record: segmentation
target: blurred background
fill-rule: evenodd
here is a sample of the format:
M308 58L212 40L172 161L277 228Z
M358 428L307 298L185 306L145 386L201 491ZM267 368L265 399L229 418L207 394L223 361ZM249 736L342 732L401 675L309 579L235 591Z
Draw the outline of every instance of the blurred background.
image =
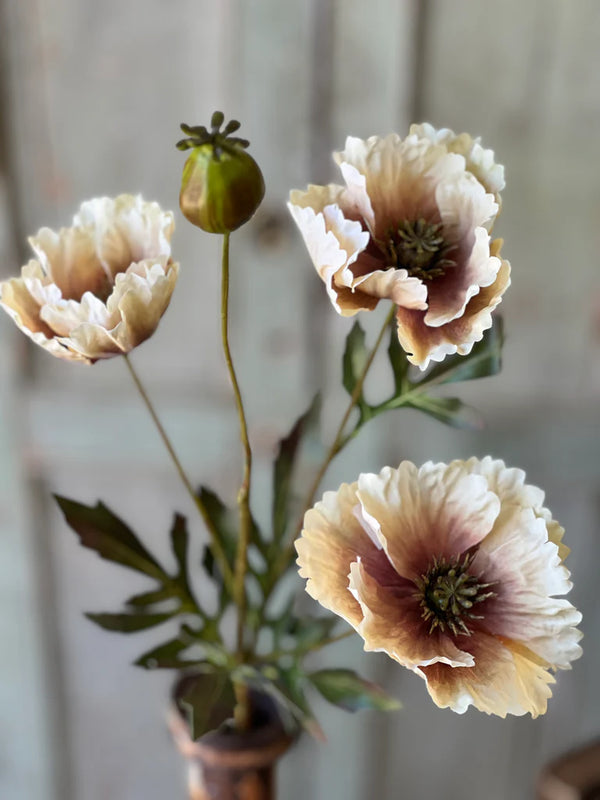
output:
M546 717L499 720L470 709L464 717L433 707L422 681L383 656L365 656L357 639L332 647L314 665L355 666L403 701L403 711L387 716L366 712L352 718L322 703L316 706L328 743L303 739L280 766L281 797L359 800L369 797L530 799L540 765L600 732L600 620L597 585L600 554L600 288L599 284L600 186L597 150L600 134L600 4L595 0L370 0L218 0L1 0L0 280L16 274L30 256L26 238L40 227L67 225L83 199L134 191L175 210L184 156L174 148L181 122L206 124L216 107L238 119L266 178L267 197L252 223L233 236L232 344L248 406L257 467L254 500L259 518L269 507L270 463L277 443L320 385L326 390L325 438L341 414L340 357L350 323L334 314L284 206L289 189L338 179L330 154L343 146L346 135L405 134L412 120L479 135L507 167L503 211L495 229L513 266L513 283L501 306L507 336L502 375L458 387L459 395L479 409L487 426L477 433L451 430L412 411L395 412L372 422L326 475L324 489L407 457L417 462L490 453L526 470L530 482L543 487L554 515L566 528L575 587L571 599L584 612L584 657L559 678ZM0 792L3 800L156 800L185 796L183 767L164 723L171 675L143 672L130 662L158 641L156 630L131 636L105 633L83 618L83 611L113 611L144 582L82 550L52 501L53 492L91 503L101 498L167 559L166 533L175 507L189 516L198 554L204 533L119 358L89 368L56 360L34 348L5 316L0 322ZM201 233L178 215L173 252L183 267L173 301L155 336L132 355L189 474L233 499L239 476L237 424L218 339L219 238ZM380 323L372 315L362 320L369 330Z

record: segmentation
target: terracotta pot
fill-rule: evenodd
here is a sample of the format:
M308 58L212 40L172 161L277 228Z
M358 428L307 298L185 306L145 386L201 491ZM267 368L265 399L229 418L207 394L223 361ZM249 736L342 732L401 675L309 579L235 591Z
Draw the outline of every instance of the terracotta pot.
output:
M252 693L252 727L248 732L240 733L227 726L205 734L195 741L191 738L188 725L174 702L169 715L169 726L179 750L188 762L188 787L190 800L275 800L275 766L277 761L287 750L294 740L284 729L272 700L266 695ZM178 696L176 687L174 696Z

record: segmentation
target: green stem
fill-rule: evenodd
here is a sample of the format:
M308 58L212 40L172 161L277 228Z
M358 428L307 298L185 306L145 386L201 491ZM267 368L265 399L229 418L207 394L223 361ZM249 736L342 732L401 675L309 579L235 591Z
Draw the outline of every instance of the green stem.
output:
M318 470L303 502L301 515L290 540L275 563L274 574L274 583L287 568L294 554L294 543L301 531L305 512L312 504L320 484L330 464L346 443L344 436L344 431L352 412L356 405L362 393L365 380L386 332L394 317L396 306L392 306L386 317L373 347L358 378L349 403L340 422L334 438Z
M124 359L133 380L151 416L157 430L187 491L196 507L199 511L211 537L211 545L214 555L220 566L226 583L231 587L233 582L233 574L219 539L218 533L213 524L209 514L201 499L194 490L188 478L161 422L145 389L134 368L129 356L125 354Z
M252 455L248 434L247 423L240 389L233 363L229 342L228 331L229 269L229 245L230 233L225 233L223 238L222 265L221 329L223 350L235 398L240 427L240 437L244 453L244 465L242 481L237 497L240 516L240 532L236 556L234 580L234 598L237 609L237 655L240 662L244 660L244 636L247 602L245 580L248 564L248 550L250 542L252 523L250 507L250 494ZM245 693L242 700L246 697Z

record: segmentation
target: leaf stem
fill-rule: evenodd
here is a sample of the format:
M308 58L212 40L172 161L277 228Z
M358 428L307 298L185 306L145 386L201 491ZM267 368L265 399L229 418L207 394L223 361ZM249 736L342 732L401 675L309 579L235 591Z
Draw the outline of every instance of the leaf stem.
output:
M186 474L164 428L144 387L134 368L128 355L124 353L124 359L133 380L150 414L158 432L184 485L194 504L198 510L209 532L211 539L211 547L223 573L225 582L231 587L233 582L233 574L222 546L217 531L212 522L209 514L201 499L194 490L189 479Z
M238 661L244 661L244 634L247 603L245 581L248 564L248 549L250 542L252 523L250 507L250 497L252 453L248 435L247 423L240 389L235 370L229 345L228 326L229 272L229 247L230 233L225 233L223 239L222 264L221 329L223 350L232 386L239 419L241 441L244 453L244 464L242 481L237 497L240 516L240 532L236 556L233 593L237 611L237 624L236 631Z

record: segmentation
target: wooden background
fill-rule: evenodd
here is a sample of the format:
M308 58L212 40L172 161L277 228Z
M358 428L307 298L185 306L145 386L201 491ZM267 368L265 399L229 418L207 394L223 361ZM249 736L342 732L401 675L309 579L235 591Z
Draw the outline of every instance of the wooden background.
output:
M365 656L357 639L330 650L321 663L358 666L403 700L404 710L393 716L357 715L318 706L328 744L303 740L281 765L281 797L362 800L369 797L531 799L535 772L550 756L598 734L600 728L599 493L600 290L599 280L600 3L596 0L370 0L192 0L5 0L1 1L0 279L15 274L29 256L25 237L41 227L66 225L84 198L131 191L175 209L183 157L174 147L180 122L206 123L215 107L241 120L269 189L256 220L233 238L233 345L248 403L257 467L255 500L258 516L268 507L269 464L275 443L320 385L328 389L327 431L339 413L339 352L349 325L332 312L284 206L289 189L336 178L330 154L347 136L405 132L413 119L482 135L508 171L503 213L497 227L513 266L513 284L501 306L508 332L503 375L460 388L461 396L481 409L488 426L478 434L451 431L408 410L372 424L331 470L324 487L408 457L418 462L491 453L527 470L530 481L546 488L548 505L566 528L574 581L573 601L584 611L585 657L560 677L546 717L497 720L471 710L462 717L434 708L421 681L382 656ZM143 673L129 663L156 640L156 632L129 637L101 632L81 616L84 610L118 610L133 577L80 549L50 499L52 491L93 503L100 496L162 553L173 507L189 514L198 552L203 532L119 359L88 368L61 362L33 349L7 318L0 321L0 796L5 800L160 800L185 796L182 765L169 740L164 721L169 675ZM236 422L218 342L218 241L191 228L179 214L174 247L183 271L170 309L154 338L133 355L190 474L232 497L237 479Z

